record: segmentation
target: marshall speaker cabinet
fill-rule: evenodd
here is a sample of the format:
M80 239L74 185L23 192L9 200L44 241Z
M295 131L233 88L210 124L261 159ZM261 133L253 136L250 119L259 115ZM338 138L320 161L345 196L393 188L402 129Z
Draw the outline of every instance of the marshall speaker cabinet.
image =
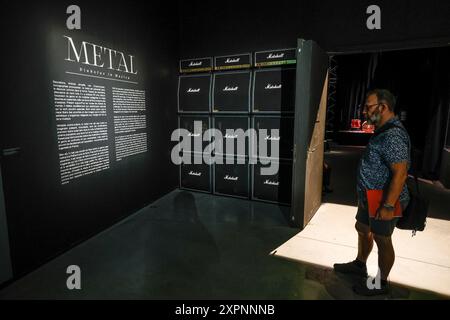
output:
M274 68L272 69L262 69L254 72L253 101L253 112L256 113L260 112L269 113L293 113L295 108L295 92L296 68L288 68L284 69L280 68Z
M178 94L178 112L187 113L210 113L211 95L211 74L199 74L197 75L184 75L179 77Z
M234 71L232 72L214 73L213 86L212 112L237 113L249 113L250 109L251 71Z
M211 193L211 165L204 163L201 154L190 154L191 159L190 164L182 164L179 166L180 170L180 188L184 189Z
M292 161L278 161L274 160L272 164L262 164L259 162L253 165L252 180L253 184L252 193L252 199L257 200L283 204L289 205L291 201L292 181ZM262 168L270 169L269 166L278 167L277 172L267 174L261 171Z
M216 163L214 166L214 188L213 190L214 194L225 195L249 199L249 190L250 186L249 181L250 174L249 173L249 167L248 158L239 157L244 163L238 163L238 158L238 157L229 157L223 160L223 164ZM227 161L231 162L234 161L234 164L227 164Z
M249 146L249 139L245 134L249 127L250 121L249 117L245 116L213 116L213 127L221 131L222 137L222 146L223 150L222 154L229 156L248 156ZM243 150L238 150L238 141L242 141L244 148ZM231 144L235 147L231 150L226 146ZM216 155L220 152L216 150Z
M179 128L188 130L188 134L191 138L190 143L191 141L191 149L185 151L198 153L204 151L206 147L210 142L203 139L205 133L210 127L210 117L205 115L183 115L178 117L179 121ZM200 147L198 151L194 149L196 144ZM197 122L198 128L195 127Z
M252 149L252 157L262 158L268 157L272 158L287 159L287 160L292 159L293 151L294 117L259 116L255 116L253 119L253 127L256 131L258 141L251 144L256 147ZM279 143L279 155L273 154L271 147L272 141ZM263 152L260 148L261 143L264 143L267 148L267 152ZM266 129L266 136L260 135L260 130ZM278 135L277 135L270 131L273 129L279 129Z

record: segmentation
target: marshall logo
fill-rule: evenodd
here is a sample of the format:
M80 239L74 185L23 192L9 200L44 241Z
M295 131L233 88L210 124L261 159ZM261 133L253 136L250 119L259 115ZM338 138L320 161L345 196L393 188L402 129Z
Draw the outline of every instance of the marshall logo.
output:
M188 133L188 137L200 137L200 133Z
M64 35L63 37L67 39L67 55L65 59L67 61L84 64L85 65L93 66L126 73L136 75L139 73L135 68L134 61L134 56L130 55L125 55L123 52L91 43L84 41L82 41L80 46L77 46L72 38Z
M271 53L267 56L267 59L277 59L282 58L284 57L284 53L275 54Z
M238 181L238 177L235 177L227 175L224 177L224 180L234 181Z
M238 90L238 86L232 87L227 86L222 90L225 91L236 91Z
M198 61L198 62L191 61L188 66L191 67L202 66L203 62L202 61Z
M282 84L277 85L273 85L269 83L265 88L267 90L277 89L281 89L282 88Z
M263 184L267 185L278 186L279 184L279 182L277 181L272 181L268 179L266 180L265 180Z
M190 171L188 174L188 175L193 176L201 176L202 174L203 173L199 172Z
M231 135L229 134L225 134L224 138L227 139L234 139L238 138L238 135L237 134Z
M235 59L231 58L227 58L225 62L227 64L234 63L238 63L240 60L240 58L233 58Z
M195 89L191 88L190 87L187 91L187 93L200 93L200 88Z
M269 135L270 136L265 137L266 142L267 140L274 141L279 141L280 139L280 137L277 137Z

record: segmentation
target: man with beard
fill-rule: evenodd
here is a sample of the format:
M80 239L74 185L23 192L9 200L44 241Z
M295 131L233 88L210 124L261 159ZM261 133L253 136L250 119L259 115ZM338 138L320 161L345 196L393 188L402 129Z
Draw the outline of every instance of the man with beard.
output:
M395 205L398 200L403 210L409 202L409 195L406 183L410 161L410 142L408 134L394 112L395 104L395 98L388 90L376 89L369 92L366 97L366 102L363 112L369 123L374 124L376 129L374 135L370 140L362 157L358 169L357 187L358 197L358 208L355 227L358 234L358 254L354 261L348 263L334 264L334 270L338 272L354 274L367 277L367 271L366 262L375 242L378 248L378 263L381 286L368 286L366 281L354 286L353 290L358 294L370 296L389 293L390 289L387 281L389 273L394 263L395 255L391 237L396 225L398 218L394 216ZM383 200L374 217L369 216L367 190L383 190Z

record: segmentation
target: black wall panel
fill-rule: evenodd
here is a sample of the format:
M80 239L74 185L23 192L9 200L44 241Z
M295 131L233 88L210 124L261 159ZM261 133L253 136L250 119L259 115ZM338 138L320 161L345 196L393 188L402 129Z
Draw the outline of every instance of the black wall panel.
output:
M40 1L35 3L21 2L9 2L2 5L1 16L2 38L10 49L1 51L1 59L5 61L2 82L2 103L0 119L0 149L20 147L18 154L2 157L1 162L13 268L15 277L27 273L50 259L103 230L157 199L178 186L177 170L170 160L171 143L170 138L172 132L177 126L176 112L177 108L176 93L177 83L178 35L177 9L162 1L152 2L151 6L137 1L114 3L110 1L78 1L82 14L82 30L67 30L66 25L68 1ZM53 53L48 50L48 36L56 32L75 37L94 39L100 44L111 44L113 48L135 53L139 60L140 84L148 94L147 113L148 152L134 156L106 170L80 178L64 186L60 185L58 151L56 134L51 72L60 62L52 60Z

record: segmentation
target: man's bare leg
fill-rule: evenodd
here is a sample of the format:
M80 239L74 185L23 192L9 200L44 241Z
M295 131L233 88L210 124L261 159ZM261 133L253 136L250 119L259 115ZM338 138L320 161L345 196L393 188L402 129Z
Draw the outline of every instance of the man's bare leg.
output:
M374 236L372 232L370 230L369 226L368 226L357 221L355 225L355 227L358 233L358 251L357 260L362 261L360 262L366 263L369 256L373 248Z
M388 277L394 263L395 259L395 254L393 246L391 236L385 236L373 235L378 248L378 264L380 271L381 280L385 280L386 281Z

